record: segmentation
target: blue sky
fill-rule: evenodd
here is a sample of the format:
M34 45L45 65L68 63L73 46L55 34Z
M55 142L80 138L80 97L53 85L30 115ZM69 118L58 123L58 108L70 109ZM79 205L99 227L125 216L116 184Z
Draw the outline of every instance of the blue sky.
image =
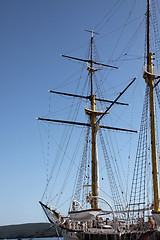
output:
M142 21L144 14L144 1L137 1L133 9L138 12L129 19L131 23L124 37L120 37L120 33L128 16L128 13L131 8L134 1L129 1L83 0L79 1L73 0L8 0L0 0L0 30L1 34L0 45L0 99L1 118L0 159L1 170L0 179L1 198L0 213L0 225L13 224L31 222L41 222L46 220L38 203L43 193L45 184L45 175L38 124L35 118L47 114L48 110L49 89L56 89L64 91L69 91L69 87L65 88L55 88L61 83L70 78L71 75L78 72L81 65L67 61L60 56L60 54L68 54L83 58L86 54L90 35L83 30L98 26L94 31L98 31L102 34L97 37L97 49L100 49L100 59L102 57L102 61L108 61L115 46L119 55L125 46L124 42L127 37L131 37L133 28ZM139 69L134 63L130 65L124 64L119 75L112 75L117 83L122 80L123 83L128 81L134 77L141 75L143 59L141 59ZM137 36L137 41L139 41L138 54L142 57L143 49L144 31ZM109 11L117 2L121 3L115 12L113 12L113 20L111 21L104 18ZM143 94L143 88L138 87L141 96ZM119 37L121 42L116 46L116 42ZM135 54L134 45L131 54ZM112 59L117 59L114 53ZM141 102L144 97L140 96ZM121 88L125 87L124 83ZM134 74L135 68L137 72Z

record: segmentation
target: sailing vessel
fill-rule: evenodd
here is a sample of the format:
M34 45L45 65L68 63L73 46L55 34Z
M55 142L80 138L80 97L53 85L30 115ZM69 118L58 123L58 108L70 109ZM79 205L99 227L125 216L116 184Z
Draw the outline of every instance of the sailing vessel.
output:
M103 98L97 97L94 86L94 80L95 74L101 67L113 69L117 69L116 66L109 65L93 60L94 37L97 33L92 30L91 33L90 50L89 59L84 59L63 55L62 56L66 58L86 63L89 79L89 92L87 96L63 92L59 92L51 90L50 93L77 98L84 99L90 102L89 107L85 105L85 113L89 122L84 122L52 119L48 118L38 118L38 120L54 123L80 126L86 128L86 134L85 139L87 144L84 146L84 150L77 177L71 207L66 217L62 216L56 207L52 207L40 202L41 205L49 221L62 229L64 238L69 239L145 239L150 236L152 240L153 234L158 234L158 230L160 226L160 206L159 191L158 168L158 150L155 107L155 100L154 91L156 91L157 97L159 102L159 90L158 85L160 81L160 76L157 71L158 68L154 67L153 60L153 54L150 48L150 0L147 0L147 9L146 16L147 20L146 43L146 58L147 62L144 68L143 75L146 85L146 90L140 130L132 183L130 197L126 203L124 193L121 189L120 191L115 176L116 172L113 171L110 157L107 151L107 144L101 130L109 130L125 132L136 134L137 130L101 125L102 120L109 114L113 106L118 105L126 106L128 103L118 101L126 92L136 80L135 78L128 84L114 100L107 100ZM97 140L98 133L101 144L107 170L108 178L111 189L114 206L109 203L111 202L100 195L99 166ZM149 161L147 158L148 154L147 136L148 121L147 123L148 109L149 107L150 125L150 135L153 184L154 201L147 203L148 197L146 189L147 181L145 181L147 172L146 168ZM105 110L98 110L96 102L109 104ZM100 205L100 200L104 202L109 209L104 211ZM90 154L90 161L86 159ZM91 144L91 149L87 146ZM91 165L91 175L89 168ZM88 139L91 135L91 140ZM89 150L92 150L88 155Z

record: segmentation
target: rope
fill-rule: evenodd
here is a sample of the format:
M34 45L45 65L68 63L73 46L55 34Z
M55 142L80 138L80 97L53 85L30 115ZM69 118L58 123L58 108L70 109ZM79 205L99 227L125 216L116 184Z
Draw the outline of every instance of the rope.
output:
M85 179L86 175L86 171L87 157L88 146L89 138L90 129L88 126L86 133L84 148L82 158L78 177L75 190L74 199L78 200L80 203L80 199L83 188L83 183ZM83 203L82 201L82 205L83 207Z
M106 24L107 23L111 20L111 19L116 13L119 9L124 3L126 1L122 1L122 2L121 4L121 0L118 0L113 6L102 19L94 28L94 30L98 31L102 30L102 29ZM105 20L105 21L102 26L98 29L97 29L104 20ZM110 17L108 16L111 15Z
M119 43L121 38L126 26L127 26L127 23L131 15L133 9L136 2L136 0L135 0L132 6L126 21L122 30L116 43L114 48L110 57L110 61L111 60L116 49L118 45L118 43Z
M132 209L134 213L130 213L130 217L134 220L135 214L134 210L139 209L143 204L143 208L145 207L146 195L146 182L147 178L146 174L147 156L147 141L148 115L148 103L149 91L149 87L150 86L146 85L146 90L143 108L141 123L139 135L139 137L137 149L134 171L132 183L131 192L129 204L129 210ZM140 212L137 213L138 217L138 218L143 217L144 217L143 212L139 213Z
M61 140L61 146L64 146L64 151L61 151L61 147L59 147L56 156L55 154L55 158L52 169L51 168L50 177L49 175L48 180L43 194L42 199L43 199L53 175L53 172L55 168L58 161L55 160L60 159L61 154L63 153L60 164L59 165L58 171L56 175L55 180L58 178L60 171L61 168L64 160L69 143L73 130L73 126L70 130L69 128L67 132L65 128ZM79 103L77 107L75 112L74 113L74 117L73 115L74 120L76 119L78 111L80 107L80 105L82 101L79 101ZM72 110L72 109L74 105L74 100L76 99L73 99L70 111L69 110L68 118L70 117ZM76 91L77 92L79 85L81 81L80 82L82 75L83 69L82 69L80 78L79 79L77 86ZM55 185L56 181L54 181L52 189L52 191ZM83 92L85 88L85 84L83 89L82 87L82 92ZM66 139L67 141L65 145L65 143ZM51 193L50 195L49 199L51 197Z
M123 206L119 193L115 178L112 170L110 159L107 152L106 147L102 133L101 129L99 129L99 135L101 143L104 156L106 167L107 172L109 181L110 183L111 190L114 201L115 209L118 210L122 210L124 209Z

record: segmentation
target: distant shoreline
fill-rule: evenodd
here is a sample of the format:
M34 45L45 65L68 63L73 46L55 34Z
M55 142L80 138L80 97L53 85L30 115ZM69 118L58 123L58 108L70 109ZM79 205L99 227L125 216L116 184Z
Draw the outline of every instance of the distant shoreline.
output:
M62 237L62 233L60 228L59 227L56 231L56 227L51 225L50 223L28 223L26 224L18 224L14 225L0 226L0 239L5 239L3 238L10 239L29 238L35 237L33 238L48 237ZM58 236L57 234L58 232Z

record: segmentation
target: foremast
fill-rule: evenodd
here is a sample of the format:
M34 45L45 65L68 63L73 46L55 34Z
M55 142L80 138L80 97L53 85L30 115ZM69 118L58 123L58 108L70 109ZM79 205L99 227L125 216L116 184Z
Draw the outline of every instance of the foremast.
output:
M83 59L75 57L65 55L61 55L64 57L75 60L79 61L86 62L87 68L89 72L90 76L90 94L89 96L85 96L69 93L63 92L59 92L51 90L49 92L51 93L63 95L70 96L77 98L82 98L90 100L90 109L85 108L85 113L89 116L90 120L90 123L86 123L73 121L55 119L45 118L36 118L39 120L56 123L62 123L72 125L84 126L89 127L91 128L92 136L92 157L91 161L92 171L92 180L91 185L86 185L92 187L92 191L90 200L92 209L98 209L99 207L99 172L98 161L97 138L97 133L99 128L107 129L126 132L137 133L137 131L129 129L126 129L108 126L104 126L100 125L100 121L108 112L115 104L124 105L129 105L126 103L118 102L118 100L125 92L131 85L135 80L136 78L133 79L127 86L118 96L114 101L104 99L96 98L96 95L92 92L94 92L93 83L93 73L98 70L95 66L99 66L112 68L117 69L118 67L113 66L94 61L93 58L93 30L91 31L86 30L87 32L91 32L92 33L91 38L91 48L90 59ZM96 110L96 101L105 102L111 103L110 104L104 112L100 111L100 112ZM97 119L98 115L99 117L97 121Z
M98 200L99 194L99 174L98 159L97 142L97 137L98 127L96 123L96 115L99 113L96 113L95 104L95 95L93 95L91 101L91 108L92 110L90 120L91 118L92 140L92 195L93 197L95 196L97 198L93 198L93 204L92 205L93 208L99 208L99 198Z
M152 160L152 168L153 180L154 200L154 211L158 213L160 213L159 198L159 188L158 175L157 156L156 136L155 121L155 111L154 92L154 84L155 76L153 70L153 53L150 52L150 0L147 0L147 72L145 72L144 77L146 82L149 86L149 90L150 94L149 93L150 103L150 118L151 136L151 140Z
M96 117L98 114L98 112L96 112L95 105L95 96L93 93L93 73L98 69L94 69L93 66L93 60L92 56L93 52L93 30L92 28L91 45L91 58L90 67L88 67L89 73L90 71L91 87L91 94L90 98L91 104L91 111L85 111L87 112L85 113L90 115L91 128L92 134L92 184L91 182L93 200L92 201L92 208L96 209L99 208L99 173L98 160L97 141L97 135L98 127L96 123Z
M118 96L110 105L104 112L99 112L97 111L95 105L96 107L95 101L97 100L104 101L101 99L97 99L95 94L92 92L94 92L93 85L93 73L100 69L95 68L94 65L95 64L103 66L105 66L113 68L118 68L111 66L107 65L93 61L93 28L91 32L92 33L91 38L91 48L90 59L87 63L87 70L89 71L90 75L90 82L91 90L90 88L91 93L90 98L89 97L91 104L91 110L87 109L85 109L86 114L90 116L90 123L92 135L92 157L91 161L92 171L92 183L91 181L92 193L91 206L94 210L99 208L99 172L98 159L97 140L97 133L100 126L101 129L100 121L108 112L108 111L115 103L119 103L117 101L121 96L135 80L137 78L134 78L131 82ZM97 121L96 117L98 116L100 117ZM90 63L90 66L88 66L88 63Z

